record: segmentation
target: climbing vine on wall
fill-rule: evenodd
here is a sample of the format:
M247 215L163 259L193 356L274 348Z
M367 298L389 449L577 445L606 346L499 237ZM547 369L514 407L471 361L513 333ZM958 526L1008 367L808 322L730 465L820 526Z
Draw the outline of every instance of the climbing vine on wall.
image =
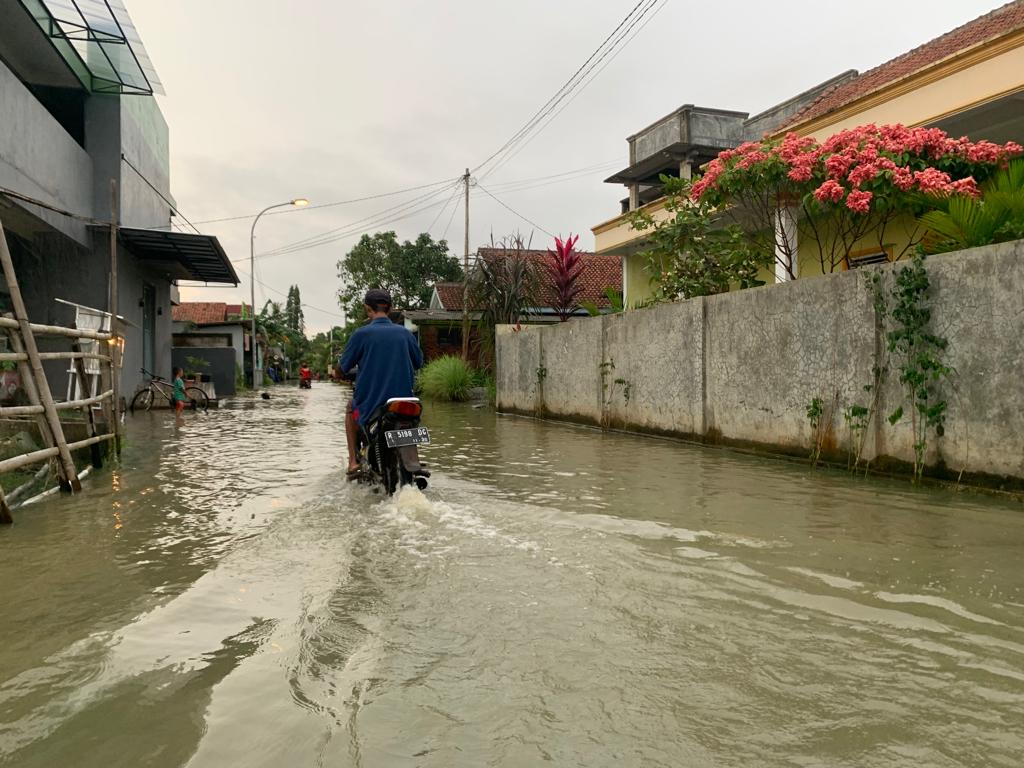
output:
M889 422L894 425L903 419L908 409L914 436L914 480L920 482L930 433L940 437L944 434L947 411L947 402L941 393L941 385L952 377L955 371L945 362L948 340L932 332L932 312L928 300L930 281L924 265L924 257L919 254L908 265L897 271L891 295L892 303L889 313L891 328L886 335L887 345L899 372L899 380L905 391L906 402L889 415Z

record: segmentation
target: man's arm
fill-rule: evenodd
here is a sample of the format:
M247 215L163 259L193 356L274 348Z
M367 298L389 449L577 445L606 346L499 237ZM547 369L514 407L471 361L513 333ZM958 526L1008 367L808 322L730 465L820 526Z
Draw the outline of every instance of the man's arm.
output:
M344 350L340 360L340 366L342 374L348 374L354 367L358 365L362 356L362 336L357 330L350 338Z
M419 370L423 364L423 355L415 335L410 332L408 334L408 342L410 357L414 370Z

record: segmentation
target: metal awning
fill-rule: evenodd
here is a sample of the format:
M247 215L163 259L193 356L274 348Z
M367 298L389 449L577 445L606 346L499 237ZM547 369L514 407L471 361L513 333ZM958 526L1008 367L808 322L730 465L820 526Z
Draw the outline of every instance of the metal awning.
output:
M84 86L94 93L109 93L147 95L163 93L162 86L147 52L122 0L19 0Z
M166 269L169 276L175 279L195 280L210 283L239 284L239 279L217 238L213 236L161 230L122 228L118 230L120 239L133 256L148 265Z

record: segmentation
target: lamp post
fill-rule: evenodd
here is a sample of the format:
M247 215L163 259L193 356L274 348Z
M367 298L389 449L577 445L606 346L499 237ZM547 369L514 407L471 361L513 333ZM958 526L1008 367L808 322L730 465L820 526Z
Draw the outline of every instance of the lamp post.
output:
M251 314L251 353L253 390L257 390L257 340L255 306L255 228L257 223L262 215L273 209L291 206L302 207L309 204L309 200L304 198L297 198L288 202L271 205L259 212L256 216L251 227L250 242Z

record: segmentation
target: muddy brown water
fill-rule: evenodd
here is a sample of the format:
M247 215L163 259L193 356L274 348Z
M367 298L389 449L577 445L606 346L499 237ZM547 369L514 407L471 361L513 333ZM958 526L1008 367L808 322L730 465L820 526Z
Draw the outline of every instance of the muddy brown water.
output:
M1019 766L1024 760L1024 508L1013 502L913 488L902 481L874 481L669 442L508 417L472 407L429 405L425 416L435 441L425 456L436 472L431 490L388 500L343 482L341 416L346 390L320 383L310 391L277 389L272 400L238 399L177 429L170 413L131 417L122 464L91 476L81 497L48 499L18 511L16 525L0 531L0 765L22 768L65 766L633 766Z

